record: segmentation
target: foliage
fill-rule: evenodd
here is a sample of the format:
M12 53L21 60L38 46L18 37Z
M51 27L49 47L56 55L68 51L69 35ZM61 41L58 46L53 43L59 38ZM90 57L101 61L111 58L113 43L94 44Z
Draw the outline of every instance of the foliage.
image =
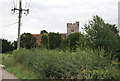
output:
M43 30L39 33L41 34L48 33L46 30Z
M115 52L114 50L114 55L118 60L120 63L120 36L118 36L118 46L117 44L118 48L116 48Z
M69 41L66 39L62 40L61 41L61 48L60 49L64 51L65 51L68 50L66 51L70 50Z
M11 44L13 44L13 48L16 49L17 49L17 41L15 41Z
M0 64L2 64L2 54L0 54Z
M110 58L111 57L104 57L104 50L94 50L94 51L88 48L87 48L83 50L78 50L75 52L71 52L67 51L65 52L56 50L52 50L42 49L44 50L36 49L29 50L23 49L17 50L12 53L15 55L14 59L15 57L16 62L28 67L37 74L38 79L116 79L116 81L120 80L119 75L120 77L119 70L114 67Z
M2 48L0 50L2 49L2 53L10 52L14 50L14 48L13 44L9 41L5 39L0 39L1 42L2 40Z
M21 42L20 40L21 46L21 47L29 49L34 48L37 46L36 42L36 38L34 37L29 33L23 33L21 36Z
M50 47L49 46L49 38L47 34L42 34L41 41L41 46L45 47L46 48Z
M94 16L92 21L90 21L88 25L85 25L85 30L87 34L87 39L89 40L90 44L89 46L94 49L104 48L107 52L112 52L116 51L117 48L118 50L118 37L116 33L117 33L116 30L117 29L112 27L114 26L111 26L105 23L103 19L98 16ZM114 56L114 53L112 53L112 56Z
M81 48L86 46L87 45L86 42L87 42L85 36L83 34L79 33L74 33L70 34L67 38L68 39L62 40L62 47L65 48L70 49L68 50L74 51L78 48Z
M70 50L76 50L77 47L79 42L80 33L72 33L74 34L70 34L67 39L68 41L68 45L70 48Z
M116 35L119 35L118 27L114 24L114 25L109 24L108 22L107 24Z
M59 33L54 33L50 32L48 35L49 37L49 49L55 49L60 48L61 44L61 37Z

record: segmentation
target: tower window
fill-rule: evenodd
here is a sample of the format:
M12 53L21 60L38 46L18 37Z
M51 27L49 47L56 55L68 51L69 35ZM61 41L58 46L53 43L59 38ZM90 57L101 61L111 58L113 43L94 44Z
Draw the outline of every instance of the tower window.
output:
M71 29L71 32L74 32L74 29Z

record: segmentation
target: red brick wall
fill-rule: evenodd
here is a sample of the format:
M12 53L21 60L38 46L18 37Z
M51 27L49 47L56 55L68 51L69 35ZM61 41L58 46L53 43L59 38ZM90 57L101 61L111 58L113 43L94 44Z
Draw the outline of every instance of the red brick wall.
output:
M32 34L33 37L36 37L36 42L39 46L40 45L41 37L41 35L39 34Z
M36 42L39 46L41 42L41 36L43 35L39 34L32 34L33 37L36 37ZM61 37L62 40L66 39L66 34L64 33L60 33ZM46 34L48 34L47 32Z

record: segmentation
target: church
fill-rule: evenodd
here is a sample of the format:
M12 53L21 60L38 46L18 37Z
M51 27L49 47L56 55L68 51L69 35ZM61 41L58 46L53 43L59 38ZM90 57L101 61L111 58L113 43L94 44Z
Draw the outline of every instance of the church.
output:
M59 33L61 37L62 40L66 39L68 35L71 35L69 34L79 32L79 22L74 22L76 23L67 23L67 33ZM41 41L42 34L32 34L33 37L36 37L37 40L36 41L37 44L40 45ZM48 34L47 32L46 34Z

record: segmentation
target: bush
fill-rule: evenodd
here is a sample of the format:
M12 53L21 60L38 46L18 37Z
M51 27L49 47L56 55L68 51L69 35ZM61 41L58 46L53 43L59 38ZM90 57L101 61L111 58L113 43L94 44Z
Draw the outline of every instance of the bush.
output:
M120 79L119 77L120 75L118 71L115 67L112 66L112 62L110 58L111 57L104 57L104 50L98 51L93 50L86 48L88 49L80 50L75 51L77 52L72 52L66 51L66 52L55 50L49 50L45 49L39 50L41 49L36 49L30 50L22 49L18 51L14 51L13 53L15 54L16 61L26 66L30 67L33 71L37 73L39 79Z

